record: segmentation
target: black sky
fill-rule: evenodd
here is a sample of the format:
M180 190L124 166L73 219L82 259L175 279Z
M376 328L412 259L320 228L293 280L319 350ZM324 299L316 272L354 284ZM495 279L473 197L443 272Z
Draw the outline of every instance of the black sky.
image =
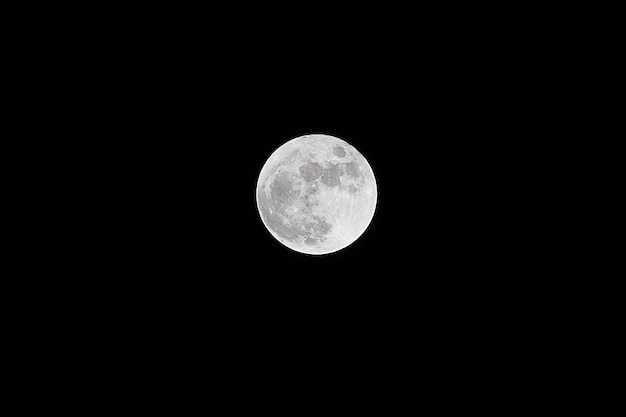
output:
M91 415L95 410L122 416L163 411L217 415L404 415L523 415L554 416L582 410L588 415L613 415L620 390L613 380L624 372L624 315L620 286L624 245L623 154L617 151L624 135L623 27L611 6L589 10L551 3L539 9L505 10L445 7L411 10L297 8L147 6L60 8L35 2L8 15L3 43L11 76L5 79L0 122L5 218L8 343L11 353L5 360L16 405L28 415L35 410L62 410L65 415ZM379 199L376 217L365 235L349 248L333 256L307 257L283 248L263 227L253 202L256 177L270 152L292 137L314 132L336 135L350 142L366 156L378 177Z

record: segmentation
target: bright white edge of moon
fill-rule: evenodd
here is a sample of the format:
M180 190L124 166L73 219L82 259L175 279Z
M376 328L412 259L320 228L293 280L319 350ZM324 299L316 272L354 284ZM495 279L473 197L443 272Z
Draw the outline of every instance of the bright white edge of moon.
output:
M273 237L285 246L300 253L318 255L333 253L350 245L362 235L372 221L377 203L377 185L372 168L362 154L344 140L324 134L308 134L288 141L273 152L264 165L259 175L256 190L256 203L262 222Z

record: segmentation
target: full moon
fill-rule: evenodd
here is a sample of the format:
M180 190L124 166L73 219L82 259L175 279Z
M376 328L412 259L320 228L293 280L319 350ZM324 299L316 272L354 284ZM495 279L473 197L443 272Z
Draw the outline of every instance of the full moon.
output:
M377 201L377 184L371 167L361 153L343 139L323 134L308 134L288 141L273 152L264 165L259 175L256 190L256 204L263 223L273 237L287 247L300 253L315 255L329 254L341 250L355 242L365 231L373 219Z

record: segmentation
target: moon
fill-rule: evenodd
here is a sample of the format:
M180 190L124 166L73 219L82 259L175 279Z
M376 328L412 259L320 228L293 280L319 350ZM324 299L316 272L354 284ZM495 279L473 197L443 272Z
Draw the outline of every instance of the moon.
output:
M260 217L265 227L276 240L288 248L300 253L312 255L321 255L333 253L343 249L355 242L367 229L373 218L377 203L377 185L372 168L364 156L346 141L326 134L308 134L290 140L275 150L264 164L259 175L256 188L256 203Z

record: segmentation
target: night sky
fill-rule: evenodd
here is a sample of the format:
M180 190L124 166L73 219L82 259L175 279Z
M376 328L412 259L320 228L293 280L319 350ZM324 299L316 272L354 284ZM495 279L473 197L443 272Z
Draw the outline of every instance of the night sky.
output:
M23 414L60 411L65 415L145 415L163 412L172 415L400 416L491 415L622 415L618 377L623 378L626 322L620 285L624 275L624 154L617 151L624 138L624 26L611 4L591 10L547 2L541 9L500 9L446 6L399 10L310 6L288 8L161 5L64 7L33 2L2 17L4 58L0 119L4 256L5 358L2 365L11 382L8 395ZM373 222L360 240L333 256L302 256L280 245L265 229L255 206L255 182L265 160L281 143L307 133L333 134L351 143L369 160L378 180L378 206Z

